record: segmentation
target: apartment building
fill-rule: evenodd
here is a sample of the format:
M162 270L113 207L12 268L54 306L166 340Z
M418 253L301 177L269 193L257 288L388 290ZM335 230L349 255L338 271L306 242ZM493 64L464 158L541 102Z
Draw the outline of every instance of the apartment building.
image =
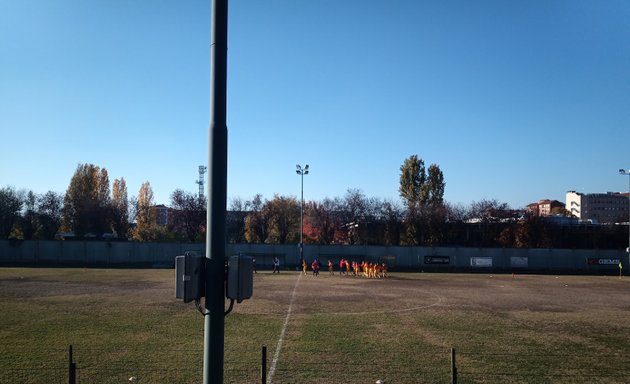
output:
M616 223L627 222L629 205L627 194L613 192L584 194L576 191L568 191L566 194L566 208L570 213L581 221L589 221L595 223Z
M171 208L168 207L162 204L159 205L156 205L152 207L151 208L153 212L151 213L155 215L157 225L158 224L163 227L166 227L169 221L169 215Z
M557 200L542 199L535 203L530 204L527 206L527 210L531 215L545 217L550 216L555 208L564 208L565 204Z

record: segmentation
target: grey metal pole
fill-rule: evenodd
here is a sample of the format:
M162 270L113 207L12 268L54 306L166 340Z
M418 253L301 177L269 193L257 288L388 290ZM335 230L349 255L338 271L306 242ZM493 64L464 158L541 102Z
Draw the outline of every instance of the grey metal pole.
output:
M304 197L303 192L304 190L303 185L304 175L308 174L309 165L307 163L303 168L299 163L296 167L296 173L301 176L301 198L300 221L300 241L299 245L300 253L300 266L304 263L303 251L303 213Z
M628 176L629 183L628 192L628 248L627 246L626 251L628 258L628 262L626 265L626 271L629 271L625 273L630 275L630 169L626 171L625 169L619 169L619 174ZM621 261L619 266L623 266L623 262ZM620 269L620 278L622 274L622 269Z
M205 308L209 313L204 316L204 345L203 384L223 384L224 352L224 316L226 241L227 169L227 133L226 116L227 66L228 0L212 0L211 21L211 108L209 132L208 185L206 255Z
M262 351L261 374L261 382L262 384L266 384L267 382L267 374L266 370L267 364L267 347L263 344Z
M451 383L453 384L457 384L457 374L456 359L456 355L455 348L451 348Z
M301 219L300 224L301 222L300 231L300 259L301 265L304 261L303 252L303 207L304 203L303 190L303 186L304 170L302 170L300 174L301 174Z
M73 348L71 344L69 347L69 370L68 372L69 384L76 384L76 363L74 363L73 358Z

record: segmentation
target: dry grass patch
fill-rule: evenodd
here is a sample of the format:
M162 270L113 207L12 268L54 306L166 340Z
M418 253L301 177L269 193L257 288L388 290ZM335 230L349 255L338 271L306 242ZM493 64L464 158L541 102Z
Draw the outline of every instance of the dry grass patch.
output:
M439 274L393 274L390 279L369 279L323 274L317 277L285 272L278 275L259 271L255 276L254 297L237 306L226 319L225 340L225 382L252 383L259 379L261 346L267 345L269 362L276 352L278 357L273 383L365 383L383 379L388 383L450 383L450 347L456 347L461 383L518 383L593 382L622 383L630 374L625 358L630 351L630 280L615 277ZM18 367L28 367L37 377L37 369L64 367L67 347L71 343L85 382L118 382L127 375L144 375L145 381L179 383L200 381L203 347L203 318L192 306L174 300L174 272L170 270L9 269L0 269L0 342L3 346L1 382L51 382L46 378L12 379L6 375ZM296 294L280 351L276 350L294 290Z

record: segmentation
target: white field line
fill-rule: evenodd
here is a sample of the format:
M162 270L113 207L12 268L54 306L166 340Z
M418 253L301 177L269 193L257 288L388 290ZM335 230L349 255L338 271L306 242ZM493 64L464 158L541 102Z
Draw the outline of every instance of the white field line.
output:
M402 308L389 310L369 311L359 312L329 312L326 314L333 315L356 315L361 316L377 314L390 313L400 313L407 312L416 311L442 305L444 299L442 296L430 291L423 291L419 290L416 292L424 292L434 297L435 301L432 303L424 305L406 308Z
M296 292L302 275L300 272L297 279L292 292L290 302L282 329L280 335L274 355L269 369L267 377L267 384L271 384L275 373L276 367L278 361L281 348L283 343L290 317L292 313L292 308L295 298Z

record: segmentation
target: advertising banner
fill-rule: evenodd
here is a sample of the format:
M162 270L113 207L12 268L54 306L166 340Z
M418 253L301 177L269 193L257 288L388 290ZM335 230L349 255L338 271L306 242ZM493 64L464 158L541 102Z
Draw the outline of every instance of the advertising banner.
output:
M528 268L528 257L517 257L514 256L510 257L510 263L511 267L516 268Z
M486 268L494 266L493 265L492 257L471 257L471 267L482 267Z
M435 256L425 256L424 259L424 263L427 264L450 264L450 256L439 256L433 255Z
M590 265L618 265L620 261L619 259L615 258L588 258L586 262Z

